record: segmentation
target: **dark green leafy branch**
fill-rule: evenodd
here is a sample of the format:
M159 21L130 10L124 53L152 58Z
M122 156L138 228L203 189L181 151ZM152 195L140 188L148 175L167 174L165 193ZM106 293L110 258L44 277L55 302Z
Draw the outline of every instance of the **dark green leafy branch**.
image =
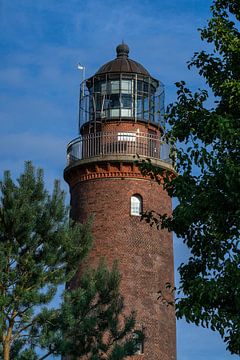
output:
M207 108L208 92L203 90L193 93L183 81L177 83L177 102L168 106L166 119L171 129L165 134L170 143L178 145L175 150L176 158L175 166L178 174L174 179L169 173L154 167L148 160L141 164L143 173L149 175L160 183L171 197L177 198L178 202L170 217L165 214L159 214L150 211L142 216L152 225L174 231L178 237L183 239L191 254L187 262L179 267L180 281L179 296L176 302L176 313L179 318L185 317L187 321L218 331L226 343L227 348L231 353L240 354L240 249L239 241L240 216L240 199L239 195L240 183L240 37L239 29L240 5L238 0L215 0L211 8L212 16L205 28L200 30L201 38L213 45L213 53L209 55L206 51L196 52L188 67L195 67L211 89L216 98L215 107L211 109Z

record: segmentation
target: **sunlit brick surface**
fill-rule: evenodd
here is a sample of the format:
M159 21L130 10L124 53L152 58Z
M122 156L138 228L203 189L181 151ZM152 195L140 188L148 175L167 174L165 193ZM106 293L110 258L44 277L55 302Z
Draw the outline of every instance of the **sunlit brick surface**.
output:
M121 289L124 296L127 309L133 309L137 311L138 325L144 327L146 336L144 347L144 360L166 360L175 359L175 322L173 309L157 301L157 292L164 287L165 282L173 282L173 259L171 234L165 231L155 229L147 224L138 217L130 215L130 198L132 194L140 194L143 198L143 210L153 209L163 212L169 212L171 207L170 199L155 182L149 180L121 179L114 178L110 179L99 179L81 182L75 185L71 192L72 217L80 221L85 221L90 215L94 215L93 231L94 237L94 246L88 263L96 265L101 258L105 257L110 265L117 258L122 276Z

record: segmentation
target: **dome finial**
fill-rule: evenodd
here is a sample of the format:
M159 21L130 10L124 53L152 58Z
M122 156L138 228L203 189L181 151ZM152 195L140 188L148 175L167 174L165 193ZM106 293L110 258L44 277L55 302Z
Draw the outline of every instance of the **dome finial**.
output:
M124 42L123 40L121 45L120 43L116 48L117 56L119 58L125 58L123 57L127 58L128 57L129 49L128 45L124 43Z

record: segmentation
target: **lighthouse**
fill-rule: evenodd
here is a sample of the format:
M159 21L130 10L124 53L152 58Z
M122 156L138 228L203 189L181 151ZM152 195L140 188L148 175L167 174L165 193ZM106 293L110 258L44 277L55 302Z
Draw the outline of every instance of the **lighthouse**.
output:
M165 190L154 179L142 175L138 165L138 161L150 159L153 164L163 170L174 174L173 164L169 158L169 147L164 138L163 122L164 108L164 88L160 81L156 79L139 63L129 58L129 47L123 43L116 47L116 57L102 66L93 76L83 81L80 88L79 125L79 136L67 145L67 166L64 171L64 177L69 185L71 198L71 217L75 220L85 223L89 217L93 216L93 230L94 244L88 259L89 266L97 266L102 257L111 266L114 260L118 260L119 268L122 277L121 290L127 311L136 310L136 326L144 331L144 342L137 353L130 359L153 360L176 360L175 312L173 307L160 303L158 293L167 283L174 284L174 279L172 234L165 230L160 230L141 220L141 213L152 209L159 213L171 214L171 200Z

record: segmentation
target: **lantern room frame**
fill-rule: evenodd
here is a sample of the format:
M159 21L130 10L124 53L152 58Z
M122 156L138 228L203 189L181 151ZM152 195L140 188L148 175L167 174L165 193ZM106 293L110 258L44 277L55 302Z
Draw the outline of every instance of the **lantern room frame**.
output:
M125 73L108 73L104 74L97 74L88 79L83 81L80 85L79 110L79 134L86 123L90 124L89 129L94 129L93 132L97 131L97 125L105 121L118 120L131 120L156 124L161 128L163 124L164 112L164 87L162 83L150 76L146 76L141 74Z

